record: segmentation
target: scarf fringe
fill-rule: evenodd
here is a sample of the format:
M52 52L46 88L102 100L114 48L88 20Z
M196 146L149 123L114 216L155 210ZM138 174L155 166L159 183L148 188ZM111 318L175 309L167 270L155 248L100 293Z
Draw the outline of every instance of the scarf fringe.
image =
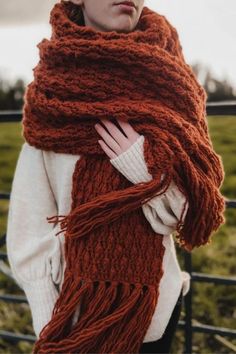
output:
M80 277L75 281L68 274L63 284L61 300L58 299L54 307L52 317L50 321L41 331L38 339L35 343L32 354L39 353L46 354L63 353L138 353L150 324L157 302L159 295L159 291L154 285L143 285L139 283L129 283L120 281L107 281L103 280L99 281L85 280ZM74 318L79 304L80 308L80 314L78 320Z
M137 209L155 196L163 194L168 188L171 181L171 174L166 174L165 178L161 182L161 173L154 179L148 182L142 182L131 186L123 190L115 191L110 192L104 195L100 195L92 200L76 207L67 215L56 215L51 217L47 217L48 223L55 223L59 222L61 230L55 234L56 236L65 231L65 236L75 239L83 236L98 227L116 220L126 213Z

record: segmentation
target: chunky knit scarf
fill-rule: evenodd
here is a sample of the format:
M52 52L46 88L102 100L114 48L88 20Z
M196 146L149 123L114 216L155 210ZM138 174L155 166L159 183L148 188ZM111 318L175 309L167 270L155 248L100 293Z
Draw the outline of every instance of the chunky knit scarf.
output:
M180 220L177 226L176 240L180 246L187 251L211 242L210 234L226 221L223 216L225 205L220 189L224 176L223 166L220 156L215 153L209 136L206 118L206 93L197 80L190 66L186 64L176 30L163 16L144 6L135 30L129 33L96 31L73 20L71 15L77 8L73 3L62 0L53 7L50 16L52 31L50 40L45 38L38 44L40 60L34 70L34 80L27 86L23 111L23 135L28 143L40 149L63 153L80 155L73 172L71 209L69 215L48 216L47 221L61 226L57 235L64 231L66 266L62 288L53 310L52 318L42 330L34 348L34 353L138 353L152 318L158 301L160 281L163 275L162 263L165 249L162 243L164 236L155 232L143 214L141 206L156 195L164 194L172 179L187 198L189 206L185 220ZM116 117L128 122L141 134L145 135L144 154L148 169L153 177L152 181L133 184L114 168L98 142L99 136L94 127L95 123L100 122L99 118L108 118L117 124ZM73 321L75 311L80 303L80 312L77 321Z

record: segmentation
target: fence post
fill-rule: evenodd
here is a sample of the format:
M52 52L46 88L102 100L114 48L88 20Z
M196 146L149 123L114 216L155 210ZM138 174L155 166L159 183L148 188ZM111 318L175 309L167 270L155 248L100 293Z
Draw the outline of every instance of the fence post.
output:
M192 278L190 278L190 288L188 292L185 296L184 298L185 318L185 324L184 328L185 338L185 349L184 353L188 354L192 354ZM190 276L192 276L192 256L190 252L184 251L184 267L187 272L189 272Z

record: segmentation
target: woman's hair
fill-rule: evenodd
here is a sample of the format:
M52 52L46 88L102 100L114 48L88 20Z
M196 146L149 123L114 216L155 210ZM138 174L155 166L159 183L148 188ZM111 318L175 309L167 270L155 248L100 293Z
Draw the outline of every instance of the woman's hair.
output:
M85 23L82 9L80 5L78 5L72 4L74 5L71 12L70 16L72 21L73 21L77 24L79 25L83 25L84 27Z

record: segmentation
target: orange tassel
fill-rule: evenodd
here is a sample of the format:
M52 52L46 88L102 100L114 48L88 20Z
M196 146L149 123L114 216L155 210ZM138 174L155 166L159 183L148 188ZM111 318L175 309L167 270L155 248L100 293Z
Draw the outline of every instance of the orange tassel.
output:
M42 330L39 338L34 347L33 353L49 354L56 353L61 353L63 348L63 353L138 353L139 349L143 342L145 334L150 324L157 302L159 293L154 285L142 285L139 283L130 284L126 282L108 281L90 281L84 280L82 285L82 277L68 284L69 278L64 284L64 295L60 304L58 301L51 320ZM72 326L73 313L80 300L81 310L77 322ZM73 295L68 298L65 293Z

